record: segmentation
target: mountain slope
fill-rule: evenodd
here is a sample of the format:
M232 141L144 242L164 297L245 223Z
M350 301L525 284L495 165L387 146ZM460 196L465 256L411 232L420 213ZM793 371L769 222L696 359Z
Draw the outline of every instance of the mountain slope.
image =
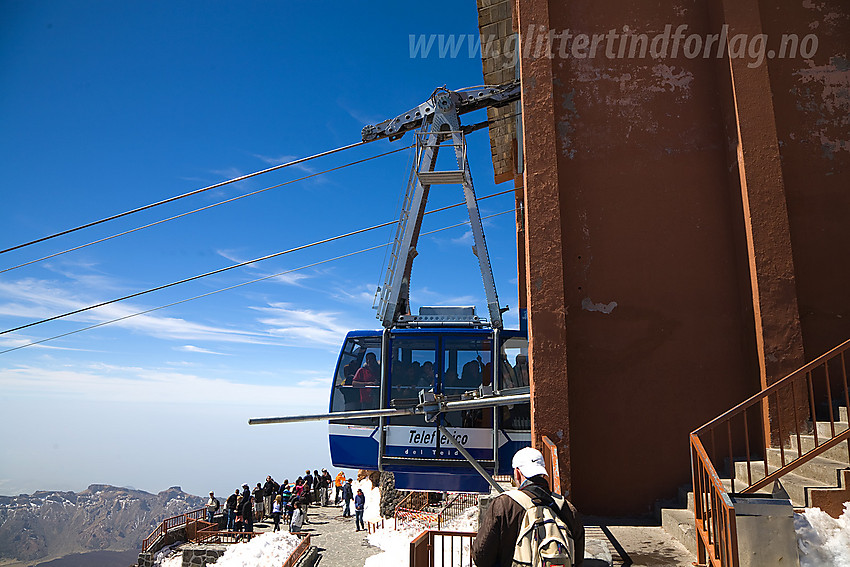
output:
M92 485L80 493L39 491L31 495L21 495L14 497L0 496L0 560L11 559L26 561L98 550L125 551L139 549L142 541L163 519L202 507L205 499L185 493L178 487L172 487L155 495L142 491L105 485Z

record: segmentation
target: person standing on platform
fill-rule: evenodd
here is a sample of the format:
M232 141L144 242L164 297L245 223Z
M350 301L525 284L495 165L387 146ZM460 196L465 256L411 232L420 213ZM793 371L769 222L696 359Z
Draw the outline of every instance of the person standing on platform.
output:
M214 523L214 516L218 511L220 507L220 503L214 496L214 492L210 491L209 495L209 499L205 507L207 516L207 521L210 523Z
M354 498L352 487L352 480L353 479L349 478L343 487L343 492L342 496L344 502L343 517L351 517L350 501Z
M290 532L293 533L300 532L302 528L304 517L303 513L301 509L298 501L295 501L293 505L294 507L292 515L292 519L290 523Z
M244 532L248 533L253 532L253 525L254 521L253 514L253 499L250 495L246 498L243 498L242 506L243 528Z
M270 475L267 476L265 484L263 485L264 503L264 512L266 516L270 516L272 513L272 507L275 494L276 495L278 487Z
M264 506L264 497L265 495L264 490L259 482L258 482L252 493L254 501L254 517L257 521L261 521L263 518L265 513Z
M344 471L339 471L335 478L335 493L334 504L339 505L341 501L342 497L343 486L345 482L346 478Z
M365 496L362 489L358 489L354 499L355 509L355 515L356 531L366 530L363 518L365 507Z
M225 508L227 518L226 531L233 531L235 522L237 503L239 495L239 491L237 488L234 493L230 495L226 501Z
M280 520L282 512L282 498L279 494L274 497L274 500L272 506L272 515L274 522L274 527L273 531L275 532L279 531L280 527Z

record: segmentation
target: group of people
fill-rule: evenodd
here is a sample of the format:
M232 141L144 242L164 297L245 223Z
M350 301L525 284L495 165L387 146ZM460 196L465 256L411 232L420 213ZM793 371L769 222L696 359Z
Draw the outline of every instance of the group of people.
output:
M540 559L553 564L579 566L583 564L585 541L584 527L576 510L569 501L551 491L543 455L536 449L526 447L515 454L512 461L513 481L518 488L498 496L481 516L479 528L471 549L473 561L477 567L508 567L512 565L538 563ZM334 480L325 468L321 473L307 471L291 485L287 479L280 485L267 475L265 486L258 483L252 492L246 483L227 499L225 506L228 531L253 531L254 518L272 517L275 531L279 531L281 518L289 523L290 532L299 532L307 519L307 510L310 505L328 506L331 486L335 487L334 504L345 503L343 517L351 516L350 504L353 499L356 531L364 530L365 495L361 489L353 493L352 480L340 471ZM206 509L210 523L220 506L211 491Z
M360 488L354 494L351 478L347 478L344 472L340 471L334 479L325 468L320 474L317 469L311 473L308 469L291 484L288 478L278 484L269 474L264 484L258 482L252 491L247 483L243 484L241 490L237 488L226 500L224 510L227 531L240 532L252 532L254 523L267 518L274 522L273 531L279 531L282 519L289 527L289 532L301 532L304 523L308 523L307 514L309 506L328 506L331 500L331 488L335 488L333 499L334 506L344 502L343 517L350 517L352 500L354 504L354 513L357 531L365 528L363 521L363 513L365 509L365 496ZM209 499L205 507L208 521L213 523L215 514L220 510L220 504L211 490Z

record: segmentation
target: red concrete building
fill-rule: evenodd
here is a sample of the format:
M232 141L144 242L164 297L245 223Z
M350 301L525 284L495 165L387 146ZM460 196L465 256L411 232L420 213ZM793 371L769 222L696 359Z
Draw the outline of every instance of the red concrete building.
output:
M501 117L522 110L516 125L507 119L491 131L496 181L513 180L517 186L520 301L528 309L534 441L546 435L558 444L562 479L577 506L586 513L617 515L649 512L655 500L674 496L678 487L689 482L688 433L804 363L850 337L850 28L850 5L839 0L799 0L793 3L744 0L627 1L478 0L483 56L485 81L498 83L519 76L524 91L520 108L494 110Z

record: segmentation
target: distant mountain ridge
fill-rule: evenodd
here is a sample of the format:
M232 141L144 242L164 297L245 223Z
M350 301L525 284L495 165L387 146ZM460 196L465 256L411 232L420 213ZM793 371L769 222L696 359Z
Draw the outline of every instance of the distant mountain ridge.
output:
M30 495L0 496L0 558L28 561L100 550L123 551L140 549L141 542L162 520L202 507L206 499L183 492L176 486L155 494L133 489L97 484L92 484L83 492L39 491Z

